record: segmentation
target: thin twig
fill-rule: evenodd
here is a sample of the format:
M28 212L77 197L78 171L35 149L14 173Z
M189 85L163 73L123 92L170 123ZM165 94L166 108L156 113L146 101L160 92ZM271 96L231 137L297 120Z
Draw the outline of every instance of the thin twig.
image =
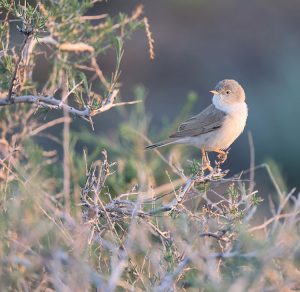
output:
M49 128L65 122L66 117L62 117L57 119L47 122L49 123L43 124L37 128L33 130L29 133L29 136L33 136L36 135L41 132ZM71 118L68 118L69 122L71 121Z
M25 37L21 46L20 53L20 54L17 61L15 69L13 73L9 89L8 94L8 100L10 101L14 100L12 98L13 89L19 67L20 64L22 60L23 54L24 49L31 35L32 31L29 30L25 32L24 31Z
M250 232L256 231L261 229L265 229L267 226L273 222L283 218L286 218L296 216L300 213L300 210L298 210L298 211L290 213L282 214L277 215L269 219L262 224L251 228L247 230Z
M97 63L97 61L95 57L92 57L91 60L91 65L97 76L104 86L108 89L110 85L109 84L106 79L102 71Z
M98 15L88 15L82 16L80 17L80 21L84 21L83 22L87 20L97 20L105 18L109 15L107 14L102 14Z

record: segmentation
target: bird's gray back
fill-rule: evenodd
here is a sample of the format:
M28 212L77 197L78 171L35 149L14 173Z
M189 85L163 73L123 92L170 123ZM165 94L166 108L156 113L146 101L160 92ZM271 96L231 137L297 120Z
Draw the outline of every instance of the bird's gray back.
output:
M181 124L178 129L174 134L170 135L170 138L179 138L199 136L199 135L214 131L221 127L226 116L226 113L217 109L213 104L207 107L207 108L197 115L192 117Z

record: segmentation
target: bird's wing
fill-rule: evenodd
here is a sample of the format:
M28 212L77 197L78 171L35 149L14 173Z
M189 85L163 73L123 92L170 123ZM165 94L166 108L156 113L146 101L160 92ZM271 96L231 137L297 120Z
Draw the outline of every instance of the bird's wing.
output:
M221 127L226 115L224 112L219 110L213 105L208 106L207 108L197 115L192 117L181 124L178 129L174 134L170 135L170 138L179 138L199 136L199 135L214 131Z

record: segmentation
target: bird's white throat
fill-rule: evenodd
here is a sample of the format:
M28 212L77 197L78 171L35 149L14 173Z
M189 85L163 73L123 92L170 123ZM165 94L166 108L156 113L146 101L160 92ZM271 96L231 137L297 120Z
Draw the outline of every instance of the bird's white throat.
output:
M228 114L233 114L234 112L238 112L242 115L245 115L247 118L248 112L247 104L245 102L235 103L225 103L219 95L214 95L213 98L213 103L216 108Z

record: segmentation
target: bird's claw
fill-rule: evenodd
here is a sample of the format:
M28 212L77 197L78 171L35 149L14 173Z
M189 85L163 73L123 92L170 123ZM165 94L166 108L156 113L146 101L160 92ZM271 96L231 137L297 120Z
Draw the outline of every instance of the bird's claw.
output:
M218 154L217 158L218 160L217 164L219 165L224 163L227 159L228 155L230 149L228 149L228 150Z
M220 164L223 164L227 159L227 152L223 153L225 154L218 154L217 158Z
M204 164L203 169L203 170L207 170L211 172L215 171L214 170L212 166L208 163L206 164Z

